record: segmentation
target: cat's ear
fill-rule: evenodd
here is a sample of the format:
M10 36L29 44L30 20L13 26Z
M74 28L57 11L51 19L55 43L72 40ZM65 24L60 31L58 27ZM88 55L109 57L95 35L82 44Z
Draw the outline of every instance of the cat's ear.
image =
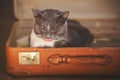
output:
M63 12L61 16L66 19L67 19L70 13L69 11L64 11L66 12Z
M41 12L37 9L33 9L32 7L32 12L35 18L39 16L42 17L42 16Z
M59 18L67 19L70 13L69 11L65 11L61 13L58 17Z
M57 18L59 20L63 22L65 22L66 21L68 17L70 12L69 11L65 11L60 14L59 15Z

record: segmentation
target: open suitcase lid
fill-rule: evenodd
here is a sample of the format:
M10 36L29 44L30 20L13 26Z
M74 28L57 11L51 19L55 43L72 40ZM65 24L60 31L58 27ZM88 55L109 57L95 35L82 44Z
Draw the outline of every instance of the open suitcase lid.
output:
M42 10L45 9L51 9L49 8L54 9L63 10L67 11L66 10L71 12L70 16L69 17L69 18L74 19L107 19L116 18L120 18L120 11L119 9L120 5L119 0L114 1L114 3L110 0L101 0L103 1L99 0L49 0L51 1L45 0L14 0L14 6L15 10L14 10L16 18L19 20L29 20L33 19L33 14L32 16L31 8L37 8Z

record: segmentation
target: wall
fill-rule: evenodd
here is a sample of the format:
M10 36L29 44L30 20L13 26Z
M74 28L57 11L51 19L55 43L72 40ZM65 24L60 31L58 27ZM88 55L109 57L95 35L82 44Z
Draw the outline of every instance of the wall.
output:
M116 18L120 18L120 8L119 10L120 4L120 0L49 0L51 1L47 0L30 0L32 1L28 0L15 0L15 11L16 17L20 18L18 19L24 19L22 18L29 19L33 18L31 10L31 8L37 8L42 10L45 9L52 8L52 9L69 10L71 13L70 18L87 19L107 19Z

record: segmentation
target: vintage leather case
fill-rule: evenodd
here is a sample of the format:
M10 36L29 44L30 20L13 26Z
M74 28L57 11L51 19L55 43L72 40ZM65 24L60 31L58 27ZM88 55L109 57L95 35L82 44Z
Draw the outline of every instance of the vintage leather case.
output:
M6 44L6 55L7 69L8 73L17 76L26 76L47 75L93 75L114 76L120 76L120 27L119 29L120 24L117 15L115 17L114 13L115 11L117 13L119 8L113 5L108 5L109 0L104 0L104 2L103 3L98 0L91 0L93 1L85 0L50 0L52 1L44 0L14 0L14 9L16 18L20 21L15 22L8 40ZM77 47L71 48L73 47L65 48L36 48L28 47L28 36L30 33L31 29L34 24L33 17L31 10L31 8L37 8L41 9L52 8L63 10L70 10L71 13L69 18L75 20L79 22L84 26L89 29L95 38L94 43L87 47ZM110 10L113 9L115 8L114 12ZM100 4L102 4L102 8L101 6Z

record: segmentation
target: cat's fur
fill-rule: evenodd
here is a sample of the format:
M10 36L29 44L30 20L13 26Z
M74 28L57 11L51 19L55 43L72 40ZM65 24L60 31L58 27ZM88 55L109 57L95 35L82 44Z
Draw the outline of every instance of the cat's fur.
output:
M74 23L70 21L67 19L69 14L69 11L62 11L50 9L43 10L33 9L32 10L35 20L35 26L34 26L30 35L30 47L76 47L85 46L91 42L92 40L92 36L88 30L80 26L80 24L74 21Z

